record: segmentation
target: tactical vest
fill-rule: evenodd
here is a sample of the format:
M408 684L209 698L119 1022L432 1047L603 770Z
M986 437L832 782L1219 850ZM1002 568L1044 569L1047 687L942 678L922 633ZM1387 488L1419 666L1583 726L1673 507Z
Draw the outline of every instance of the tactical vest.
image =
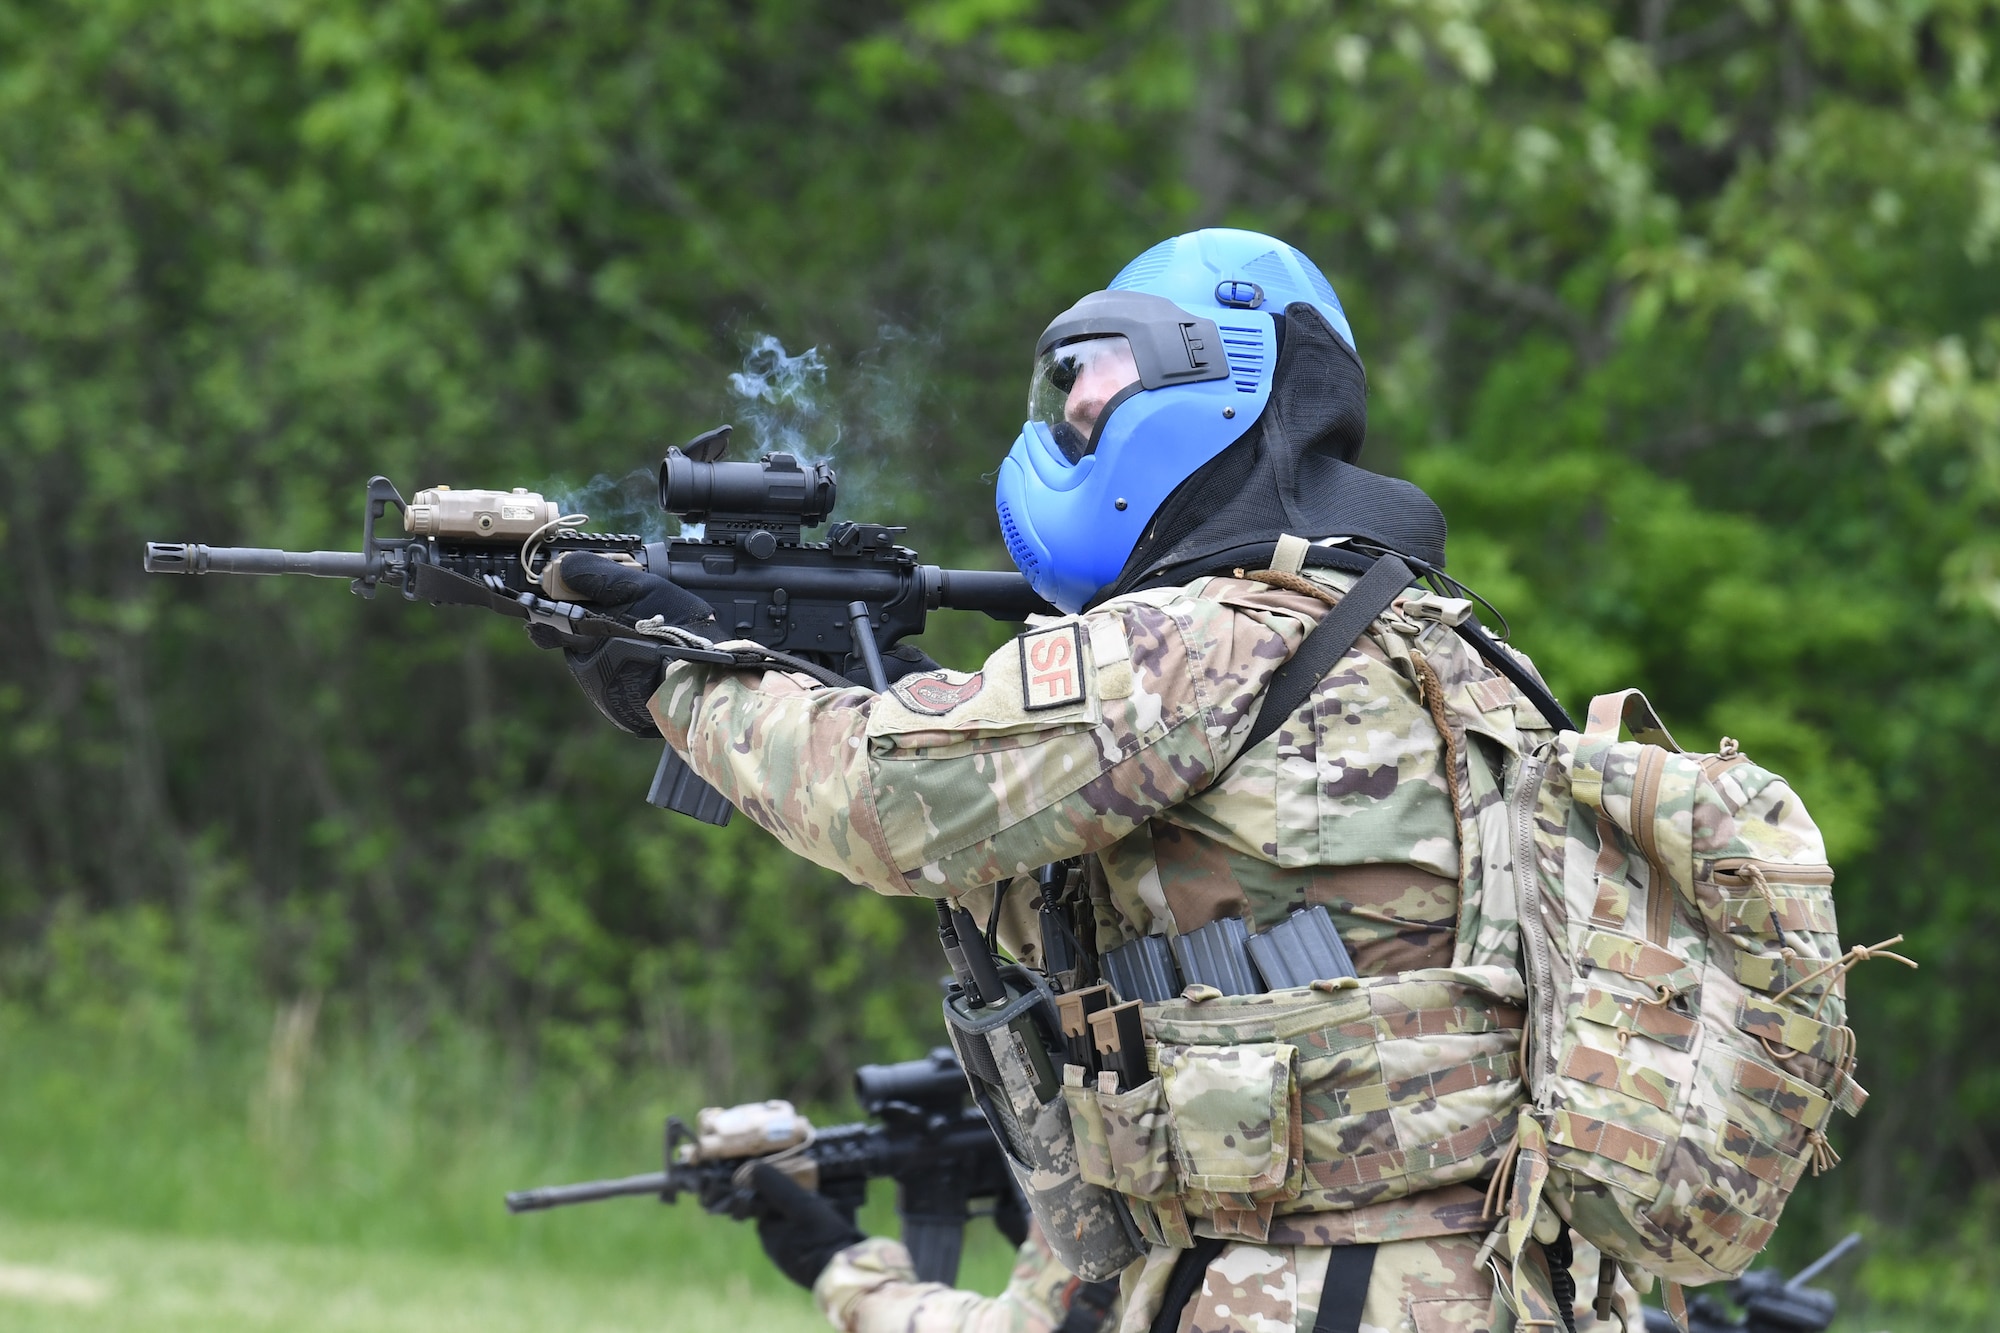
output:
M1480 910L1485 873L1480 814L1500 801L1496 759L1523 749L1515 693L1451 631L1468 607L1449 598L1408 596L1375 623L1365 660L1346 662L1350 690L1331 682L1291 731L1240 755L1223 779L1175 814L1193 828L1226 829L1264 854L1235 856L1213 839L1192 853L1172 823L1141 831L1102 854L1102 873L1089 876L1103 947L1142 930L1179 932L1272 902L1340 900L1342 932L1372 975L1265 994L1224 996L1198 987L1145 1011L1148 1067L1158 1076L1114 1091L1035 1043L1022 1015L1046 1004L1039 980L1022 970L1015 1010L947 1016L976 1089L1019 1162L1025 1191L1044 1200L1043 1227L1067 1265L1087 1278L1122 1269L1146 1245L1188 1246L1199 1235L1265 1241L1276 1235L1311 1235L1313 1215L1346 1214L1333 1233L1360 1240L1444 1234L1489 1227L1458 1190L1439 1209L1423 1197L1491 1173L1510 1142L1524 1097L1519 1059L1525 1016L1516 934ZM1352 730L1408 740L1419 733L1429 772L1374 823L1340 807L1324 813L1324 831L1296 810L1331 780L1296 770L1299 753L1336 753ZM1391 864L1328 865L1327 846L1356 847L1355 856L1381 854ZM1285 810L1268 829L1240 815L1258 806ZM1414 855L1382 829L1404 838L1413 818L1425 834ZM1215 594L1256 614L1256 596L1224 588ZM1320 575L1315 584L1337 596L1349 577ZM982 1085L980 1069L1019 1075Z

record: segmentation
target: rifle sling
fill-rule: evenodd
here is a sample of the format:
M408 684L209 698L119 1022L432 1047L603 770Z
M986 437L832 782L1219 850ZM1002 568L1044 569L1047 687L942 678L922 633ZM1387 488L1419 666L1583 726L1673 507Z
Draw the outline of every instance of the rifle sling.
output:
M1416 578L1406 563L1393 553L1380 556L1307 635L1298 649L1272 676L1253 726L1238 751L1239 756L1273 734L1311 695L1316 687L1373 623Z

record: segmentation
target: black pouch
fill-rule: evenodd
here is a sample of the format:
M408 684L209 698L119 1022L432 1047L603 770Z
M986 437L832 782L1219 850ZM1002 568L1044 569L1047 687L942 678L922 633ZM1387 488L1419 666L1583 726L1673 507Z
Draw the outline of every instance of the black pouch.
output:
M1056 1256L1068 1270L1087 1281L1105 1280L1121 1272L1144 1254L1140 1234L1119 1194L1083 1179L1069 1109L1063 1097L1059 1072L1065 1053L1052 993L1042 979L1017 965L998 968L1007 993L1006 1002L972 1011L957 993L944 1002L944 1018L976 1100L1001 1143L1011 1171Z

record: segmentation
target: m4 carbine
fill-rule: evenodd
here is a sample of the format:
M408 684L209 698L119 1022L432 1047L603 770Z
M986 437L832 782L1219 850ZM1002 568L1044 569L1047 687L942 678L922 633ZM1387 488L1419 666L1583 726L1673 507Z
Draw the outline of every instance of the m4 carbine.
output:
M482 607L554 630L579 646L607 637L640 641L664 657L802 671L830 684L862 679L884 688L881 654L924 629L930 610L973 610L1007 621L1050 610L1019 573L957 570L920 563L915 552L896 541L906 529L851 521L833 523L822 542L805 541L802 532L828 520L837 496L833 467L774 452L755 462L723 461L731 429L724 425L666 453L659 472L660 504L688 524L704 524L703 534L649 543L641 535L583 532L584 515L567 515L538 492L428 489L407 501L385 476L367 483L361 550L308 552L156 542L147 544L144 567L149 573L295 575L348 579L353 592L368 599L385 584L413 601ZM552 562L574 551L589 551L660 574L708 603L716 619L707 639L548 596L542 579ZM667 749L648 800L717 825L728 821L730 806ZM402 535L378 533L391 508L400 513Z
M677 1116L666 1120L664 1170L624 1178L518 1191L505 1196L508 1210L518 1213L632 1195L655 1195L665 1204L691 1193L706 1211L742 1219L753 1215L757 1199L747 1182L747 1167L761 1161L772 1164L825 1197L851 1219L864 1200L869 1180L888 1177L897 1183L902 1232L919 1280L954 1283L973 1200L992 1199L991 1211L1020 1207L997 1140L981 1111L967 1105L967 1084L954 1052L941 1047L920 1060L861 1067L855 1074L856 1095L873 1121L816 1129L786 1101L702 1110L692 1130Z

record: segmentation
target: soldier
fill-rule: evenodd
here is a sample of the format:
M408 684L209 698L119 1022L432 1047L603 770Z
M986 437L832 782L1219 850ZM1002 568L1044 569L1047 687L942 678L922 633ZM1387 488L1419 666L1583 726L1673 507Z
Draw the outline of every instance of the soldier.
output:
M1211 229L1164 241L1050 324L1038 344L1027 422L999 470L998 515L1012 559L1063 616L1035 624L973 672L930 670L901 678L887 693L828 688L794 675L678 663L612 683L572 661L600 708L632 732L663 734L703 778L794 851L883 893L979 899L1046 863L1082 858L1098 955L1145 935L1181 935L1226 916L1263 930L1310 903L1327 907L1362 979L1394 978L1486 958L1519 968L1504 909L1484 899L1482 812L1498 803L1495 766L1550 731L1529 697L1454 632L1469 604L1398 581L1356 641L1266 739L1244 745L1273 677L1384 551L1441 570L1445 521L1418 487L1355 467L1365 432L1365 375L1344 310L1322 273L1294 247L1257 233ZM1305 1104L1306 1131L1277 1192L1232 1195L1164 1185L1123 1196L1148 1245L1123 1275L1123 1329L1459 1332L1554 1322L1568 1237L1551 1223L1516 1255L1500 1239L1482 1184L1505 1169L1520 1089L1518 1002L1439 982L1443 1007L1412 1015L1411 1033L1485 1032L1413 1044L1417 1066ZM563 580L602 605L699 627L707 607L662 579L587 556L566 558ZM1243 1125L1199 1124L1199 1100L1171 1110L1176 1145L1234 1142ZM1493 1280L1497 1265L1518 1265L1535 1309L1515 1311ZM1007 939L1016 957L1032 958L1032 941Z
M887 1238L866 1238L826 1201L771 1166L757 1166L750 1177L763 1206L758 1219L759 1238L770 1258L788 1277L810 1291L833 1325L845 1333L1098 1333L1114 1317L1115 1283L1083 1283L1062 1267L1038 1228L1008 1227L1000 1211L994 1218L1018 1245L1016 1264L1005 1292L990 1298L935 1282L918 1282L908 1249Z

